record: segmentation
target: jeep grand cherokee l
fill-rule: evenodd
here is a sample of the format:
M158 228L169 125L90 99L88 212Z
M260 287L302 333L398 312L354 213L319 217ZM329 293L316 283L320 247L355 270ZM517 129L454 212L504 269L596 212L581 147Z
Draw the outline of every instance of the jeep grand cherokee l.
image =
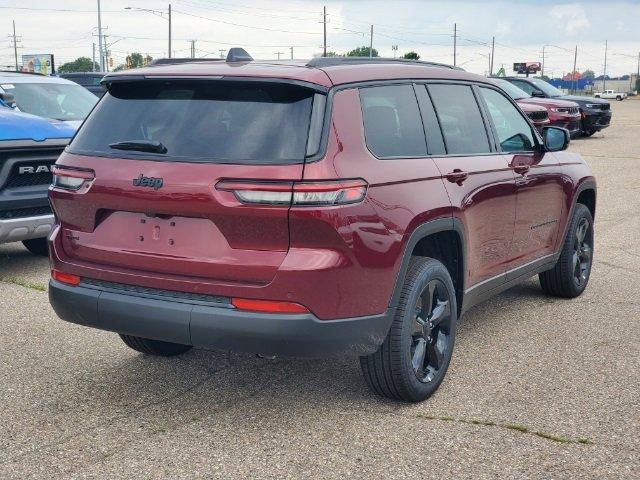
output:
M501 78L493 78L494 82L515 100L527 115L533 120L532 115L526 110L532 106L544 107L548 114L548 125L565 128L569 131L572 138L579 137L582 132L582 118L580 112L580 108L577 103L553 98L545 98L533 97L513 84Z
M58 222L50 237L51 276L49 294L54 309L63 320L119 333L126 345L145 354L177 355L193 347L312 357L346 353L359 355L364 377L375 393L415 402L429 397L441 383L451 360L458 318L466 309L538 273L543 291L559 297L577 297L588 283L591 267L596 190L593 176L580 155L563 152L569 141L567 130L548 126L541 137L511 99L489 79L444 66L410 61L318 58L307 63L255 62L243 55L242 60L182 63L107 75L107 92L56 164L50 197Z
M571 95L567 95L542 79L530 77L529 78L519 77L506 77L505 79L532 96L540 98L571 101L577 103L580 107L580 111L582 118L582 135L589 136L609 126L612 116L609 102L601 99L590 97Z

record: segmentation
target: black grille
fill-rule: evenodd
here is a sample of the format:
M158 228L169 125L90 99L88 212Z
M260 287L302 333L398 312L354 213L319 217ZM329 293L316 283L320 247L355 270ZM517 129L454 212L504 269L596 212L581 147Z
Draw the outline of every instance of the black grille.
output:
M0 142L0 190L34 186L46 186L51 184L52 180L52 175L49 170L55 162L64 149L64 145L39 145L34 142L34 145L18 146L9 145L4 142ZM30 169L35 173L28 173ZM24 173L20 173L21 169Z
M610 104L606 103L605 104L601 104L599 105L599 109L603 111L608 111L610 108Z
M527 114L532 120L537 121L543 121L548 119L548 113L545 111L537 111L535 112L530 112Z
M0 220L5 220L10 219L31 217L48 215L52 214L52 209L48 206L44 206L40 207L34 207L30 208L16 209L4 211L0 211Z
M46 167L48 170L54 164L55 159L15 163L4 186L6 188L16 188L28 186L44 185L48 185L52 183L52 174L48 171L42 171L35 173L20 173L20 170L24 171L24 167L30 167L35 172L38 167Z

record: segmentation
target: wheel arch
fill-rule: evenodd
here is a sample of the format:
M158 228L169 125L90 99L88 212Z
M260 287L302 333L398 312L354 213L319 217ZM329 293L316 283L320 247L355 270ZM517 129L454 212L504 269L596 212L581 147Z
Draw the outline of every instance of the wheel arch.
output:
M458 219L451 217L429 221L417 226L412 230L406 243L400 267L396 277L395 283L389 307L395 309L399 301L402 285L408 269L411 257L415 255L431 257L441 261L449 271L456 290L456 299L458 316L461 312L464 293L466 265L465 231L462 222Z

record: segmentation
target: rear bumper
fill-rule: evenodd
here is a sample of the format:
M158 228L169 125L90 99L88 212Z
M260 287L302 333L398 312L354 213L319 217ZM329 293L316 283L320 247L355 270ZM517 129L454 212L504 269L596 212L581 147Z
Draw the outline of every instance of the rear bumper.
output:
M0 243L5 243L46 237L51 230L54 223L54 215L44 215L42 216L17 218L0 220Z
M86 281L75 287L63 284L52 279L49 285L49 300L56 313L61 319L77 324L124 334L189 345L200 348L239 351L269 355L308 357L321 357L343 354L365 355L375 351L387 335L392 319L391 313L372 316L335 320L320 320L312 314L292 314L288 315L256 313L237 310L222 298L208 298L162 291L153 291L120 285L111 286L97 285Z

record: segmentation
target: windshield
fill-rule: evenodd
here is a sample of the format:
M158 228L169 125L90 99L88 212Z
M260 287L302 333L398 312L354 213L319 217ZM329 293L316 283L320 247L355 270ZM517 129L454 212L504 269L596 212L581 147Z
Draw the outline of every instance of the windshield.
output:
M531 96L526 92L522 90L510 82L502 79L492 78L497 83L499 87L507 93L512 99L517 100L525 98L530 98Z
M529 80L538 88L544 92L548 97L557 97L564 96L563 92L545 81L537 78L530 78Z
M174 80L115 83L85 123L70 146L70 150L81 154L124 155L171 161L181 160L228 163L287 163L302 162L305 157L314 94L312 90L281 84L244 82Z
M67 121L83 120L91 110L97 101L97 97L79 85L71 84L41 83L15 83L0 85L5 92L13 94L18 110L45 118Z

